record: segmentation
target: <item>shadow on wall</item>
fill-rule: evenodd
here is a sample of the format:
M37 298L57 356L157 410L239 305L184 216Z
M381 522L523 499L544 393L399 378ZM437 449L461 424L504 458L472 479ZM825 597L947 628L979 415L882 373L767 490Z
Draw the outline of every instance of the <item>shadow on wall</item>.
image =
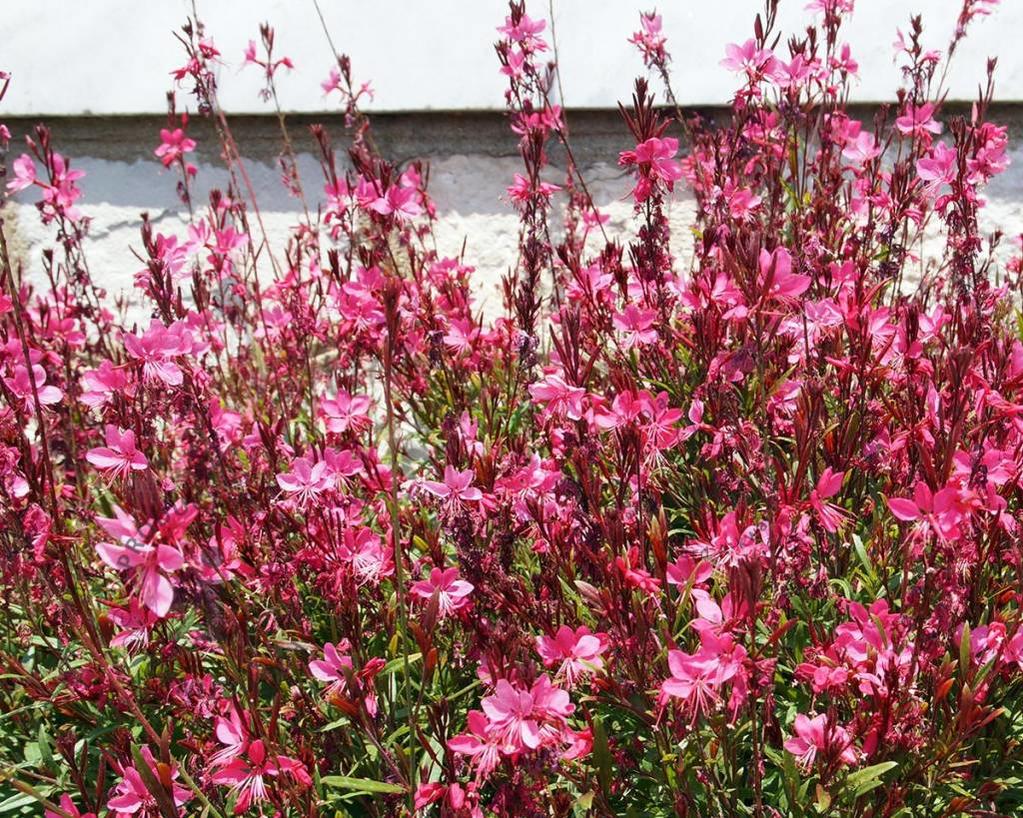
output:
M440 112L373 114L373 135L384 156L399 164L418 158L429 159L434 172L430 183L439 208L501 215L509 211L502 199L515 171L520 169L517 140L503 114L494 112ZM89 174L83 185L86 203L159 210L177 208L176 175L163 171L153 154L166 119L158 116L47 118L56 148ZM271 210L294 210L297 205L280 182L277 161L282 142L276 119L268 116L230 116L228 122L247 162L261 206ZM574 155L581 168L607 165L597 175L602 182L619 175L615 166L619 152L629 147L629 134L619 113L612 110L574 110L567 113ZM317 162L318 148L308 129L311 124L323 124L333 139L337 155L343 159L347 138L342 117L326 112L321 115L289 115L287 122L290 137L299 155L300 171L312 199L322 195L323 177ZM226 185L227 175L220 158L218 140L209 120L196 117L189 122L188 134L198 142L193 159L200 169L194 201L204 201L210 189ZM444 174L472 170L473 166L444 166L445 158L511 159L491 166L500 176L472 179L479 189L451 195ZM991 120L1008 126L1014 154L1020 156L1017 134L1023 133L1023 104L996 104ZM1023 198L1023 170L997 176L987 192L993 198ZM11 156L21 154L25 134L31 134L36 119L5 120L12 133ZM565 167L565 157L559 146L551 144L552 181L559 181L556 169ZM873 119L873 106L855 106L851 113L867 123ZM714 120L726 115L719 109L698 109L690 112ZM951 105L947 116L969 113L963 106Z
M83 186L86 202L145 208L172 208L176 206L176 175L163 171L153 154L166 120L161 117L59 117L47 119L56 149L89 175ZM500 201L520 164L516 136L508 129L505 115L491 112L434 112L415 114L379 114L372 117L374 138L384 156L400 164L418 158L428 158L433 165L447 157L464 156L510 160L506 179L478 180L487 188L470 197L474 212L505 213L508 209ZM232 132L243 153L261 206L273 210L296 209L296 203L280 182L277 161L282 142L275 117L238 116L229 118ZM620 150L628 146L628 134L617 111L581 111L568 114L575 132L572 149L581 167L604 161L613 166ZM320 116L296 115L288 118L289 135L299 156L300 171L311 199L322 195L323 175L317 160L318 147L308 131L311 124L324 124L333 140L337 156L344 162L347 139L342 119L333 113ZM197 150L190 156L200 169L194 200L203 201L211 188L223 187L227 181L215 132L207 120L195 118L188 125L189 136L197 141ZM25 135L31 134L36 120L21 119L6 122L12 131L11 155L20 155ZM565 165L563 153L554 145L549 153L554 167Z

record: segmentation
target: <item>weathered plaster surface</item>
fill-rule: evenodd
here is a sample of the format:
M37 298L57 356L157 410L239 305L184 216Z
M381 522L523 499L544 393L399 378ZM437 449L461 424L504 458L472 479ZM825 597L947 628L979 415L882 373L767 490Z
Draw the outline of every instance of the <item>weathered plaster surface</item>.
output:
M384 153L401 161L418 156L430 161L430 188L439 213L436 236L440 252L456 256L465 242L467 262L476 268L476 291L489 312L500 308L499 280L516 259L517 220L504 191L521 164L515 153L515 142L498 114L384 116L377 121L377 139ZM185 235L188 215L175 194L176 178L151 157L161 120L155 119L66 119L53 124L55 144L87 173L81 184L85 192L81 207L92 220L86 247L93 278L111 294L130 293L133 275L141 266L131 251L140 247L141 213L147 212L159 232ZM627 196L631 181L613 162L627 139L615 114L590 112L573 116L575 153L597 202L611 217L609 233L627 239L636 225ZM298 202L283 189L275 163L275 122L253 117L236 123L236 136L248 157L246 161L272 246L282 248L299 212ZM1023 144L1014 143L1012 167L988 189L988 203L983 212L983 228L1017 235L1023 231ZM53 242L52 232L41 225L29 191L10 204L5 216L15 254L24 260L29 275L39 275L41 252ZM209 188L226 185L227 176L212 150L214 138L197 124L199 176L194 200L201 205ZM681 188L670 206L674 251L681 266L689 263L694 202ZM323 184L319 167L301 136L303 122L293 125L300 148L300 168L310 199L320 196ZM941 255L940 237L925 236L924 257ZM558 166L564 159L554 154L550 179L559 182ZM1002 117L1014 129L1017 113L1009 108Z

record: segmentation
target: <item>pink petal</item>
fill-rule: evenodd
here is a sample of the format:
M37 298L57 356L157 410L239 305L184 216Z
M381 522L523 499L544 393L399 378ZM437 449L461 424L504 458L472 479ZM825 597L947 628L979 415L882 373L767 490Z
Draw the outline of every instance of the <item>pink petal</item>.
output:
M142 804L142 801L133 793L129 793L109 799L106 804L107 808L122 812L134 813Z
M165 545L160 545L157 549L157 560L160 567L167 572L180 570L184 564L183 556L179 550L171 546Z
M915 502L906 498L889 498L887 502L892 514L899 519L905 521L914 521L919 519L919 510Z
M309 662L309 668L312 675L320 681L327 682L332 682L337 680L337 675L332 666L322 660L314 660Z
M141 600L144 605L154 612L157 616L162 618L168 613L173 601L173 587L169 580L157 571L147 571L143 579L141 590Z
M96 548L98 554L105 563L116 570L124 570L138 566L144 559L144 554L140 550L110 543L97 543Z
M454 752L466 755L476 755L483 747L482 741L475 737L467 734L463 734L450 738L447 743L448 747Z
M521 722L520 732L523 742L528 748L533 749L537 748L541 742L541 737L537 723L532 720L525 720Z
M278 484L283 490L291 492L298 491L301 487L301 486L292 474L277 474L276 479Z
M115 469L120 468L124 461L123 455L106 447L98 447L87 451L86 458L88 462L101 469Z
M421 483L422 487L435 496L442 498L446 498L450 496L451 490L448 486L443 483L432 481L423 480Z

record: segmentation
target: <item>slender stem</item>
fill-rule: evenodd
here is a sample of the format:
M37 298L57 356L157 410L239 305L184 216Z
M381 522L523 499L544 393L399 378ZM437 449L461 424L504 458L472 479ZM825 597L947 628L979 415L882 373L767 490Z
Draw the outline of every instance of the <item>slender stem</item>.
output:
M388 333L384 348L383 372L391 478L389 506L395 565L395 589L397 600L397 621L400 649L402 653L403 682L409 734L408 765L408 793L410 813L414 811L416 768L415 742L416 738L416 724L410 672L407 630L407 605L404 569L404 550L401 537L398 497L398 485L399 463L392 386L394 336L397 325L397 316L392 316L388 323Z

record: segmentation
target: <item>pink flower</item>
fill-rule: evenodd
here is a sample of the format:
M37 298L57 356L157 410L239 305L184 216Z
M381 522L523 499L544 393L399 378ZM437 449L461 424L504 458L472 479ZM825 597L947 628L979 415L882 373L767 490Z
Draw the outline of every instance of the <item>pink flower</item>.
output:
M37 399L41 406L48 406L60 402L64 394L58 387L46 384L47 378L46 373L42 366L33 363L30 370L21 363L13 367L13 376L3 379L6 385L22 403L23 410L27 413L35 414L35 403Z
M642 408L643 418L642 428L644 435L644 442L655 455L675 445L681 436L681 431L676 427L683 414L681 409L670 407L668 393L663 391L652 397L647 390L642 390L639 395L639 402Z
M718 664L714 657L704 656L699 653L691 655L679 650L671 650L668 654L668 665L672 676L661 684L661 693L663 697L673 697L682 699L690 710L694 722L701 713L709 713L715 709L721 700L718 690L720 686Z
M799 53L788 64L781 60L776 60L768 76L779 88L800 90L819 68L819 63L815 60L808 61Z
M538 651L546 667L558 666L555 676L565 678L565 683L571 687L579 676L591 673L599 673L605 666L601 654L608 648L608 635L603 633L592 634L586 626L581 626L574 631L568 625L562 625L553 638L545 636L538 637L537 644Z
M103 542L96 545L97 553L106 564L118 571L133 571L139 590L141 603L161 618L167 615L173 601L174 589L170 576L184 566L184 559L180 551L173 545L151 543L148 525L140 531L132 518L119 507L114 505L115 518L96 517L97 522L117 543Z
M233 759L210 777L214 783L230 786L230 791L237 799L234 810L235 815L246 811L254 801L257 804L267 799L267 779L285 773L289 774L302 784L308 786L312 784L312 780L302 763L284 756L268 757L263 740L256 739L249 744L246 751Z
M963 0L962 6L955 30L955 37L958 39L965 35L968 24L977 16L985 16L992 13L1001 0Z
M719 63L724 67L735 72L745 72L751 77L757 77L771 71L776 61L770 49L759 49L754 39L749 39L742 45L730 44L726 45L726 57Z
M435 803L443 799L447 791L447 786L438 782L430 782L428 783L421 783L417 786L414 798L414 811L418 812Z
M419 192L413 188L392 185L387 191L385 195L377 198L368 208L382 215L394 215L403 220L417 217L423 213L423 209L420 203L421 198Z
M643 55L644 63L648 66L663 62L668 58L665 50L666 39L662 32L663 22L661 16L652 12L640 14L641 31L634 32L629 42L637 46Z
M623 344L624 349L628 350L635 346L640 346L656 342L657 338L657 330L653 328L657 317L657 311L653 309L644 309L629 303L622 312L615 314L613 321L615 328L624 335Z
M338 555L340 559L349 563L359 585L369 582L378 585L382 578L392 575L394 571L393 556L389 548L385 549L381 540L371 529L364 527L347 527L338 548Z
M855 166L860 166L877 157L881 154L881 149L873 133L866 131L861 131L848 142L842 152L842 156Z
M428 602L436 596L438 603L438 612L441 619L466 608L470 603L469 596L475 587L468 582L458 578L458 569L454 567L443 570L434 566L431 571L428 579L415 582L410 589L411 593L423 600Z
M62 794L60 798L59 806L66 815L60 815L50 810L44 810L44 818L96 818L95 813L81 813L67 794Z
M457 735L448 740L447 745L453 752L471 757L476 770L477 779L484 778L495 769L500 761L501 742L491 729L487 716L482 711L472 710L467 714L468 732Z
M511 16L506 17L504 25L498 27L497 31L505 35L509 40L520 43L526 48L533 50L541 51L546 49L546 44L539 35L545 30L546 20L534 20L527 15L522 13L517 22Z
M998 126L985 121L978 130L975 140L980 145L972 157L967 158L967 168L969 172L968 181L974 185L979 185L987 182L990 178L1003 172L1010 165L1010 158L1005 154L1008 143L1006 127Z
M325 475L331 482L331 486L342 486L347 484L354 476L363 472L363 466L359 456L349 449L339 450L332 447L326 447L323 451L323 460L326 464L326 471Z
M113 477L127 477L131 471L145 471L148 467L148 462L144 454L136 448L134 431L122 430L111 424L105 426L105 438L106 446L90 449L85 456L87 460L101 470L111 472Z
M263 68L266 85L260 92L260 96L265 100L269 100L272 94L271 85L274 76L279 68L284 67L290 71L294 69L293 61L286 56L274 61L271 56L274 42L275 30L267 25L262 25L260 31L263 45L266 52L266 59L260 59L257 55L257 47L255 41L249 40L243 55L244 60L243 66L254 65Z
M909 103L904 113L896 119L895 124L900 133L907 135L925 136L927 134L940 134L943 126L932 118L936 107L933 103L927 102L917 106Z
M164 167L168 168L177 161L181 161L189 175L195 175L197 171L195 166L184 162L184 155L195 150L196 144L195 140L187 137L183 128L160 129L161 144L153 151L160 160ZM187 119L183 118L183 122L187 122Z
M623 167L637 166L637 185L632 193L637 203L645 201L652 192L654 183L660 181L671 192L674 188L674 183L683 177L682 165L674 157L678 150L678 140L671 137L652 137L637 145L634 150L621 152L618 164Z
M12 192L17 192L26 189L36 183L36 173L35 164L32 158L29 154L23 154L12 162L12 169L14 173L14 178L7 183L7 189Z
M183 374L181 369L173 359L191 350L191 344L185 342L180 331L173 331L154 319L147 330L141 337L131 334L124 335L124 347L130 356L142 362L144 376L148 381L158 380L169 386L177 386L183 384Z
M84 372L81 379L82 391L80 400L91 408L98 408L104 406L116 393L124 391L128 385L128 377L123 369L115 366L108 360L103 360L98 368Z
M733 616L731 599L727 595L720 606L704 591L695 588L693 592L699 616L693 622L694 629L700 634L700 648L692 655L679 650L669 650L668 663L671 676L661 684L661 701L671 698L681 698L694 723L701 714L710 713L723 702L723 688L726 683L730 685L729 705L733 718L747 697L749 672L747 666L749 659L747 652L727 631L728 620Z
M752 211L760 205L761 197L754 195L751 189L743 187L738 187L730 180L723 189L722 194L727 200L729 213L733 218L740 220L748 220L752 215Z
M113 797L109 798L106 805L113 813L114 818L128 818L139 813L146 815L157 815L162 814L155 798L150 792L138 770L133 766L124 767L122 779L115 788ZM157 762L148 746L143 746L140 752L152 775L163 784L176 807L180 807L192 799L192 794L190 790L176 783L178 772L176 766L158 768Z
M806 11L818 12L829 15L837 15L845 13L852 13L854 5L853 0L811 0L805 7Z
M336 644L326 643L324 647L324 658L310 661L309 668L311 675L317 680L328 684L325 692L327 696L343 697L357 693L362 696L362 702L368 715L375 716L377 712L377 702L372 683L373 678L383 665L381 660L373 659L360 671L356 673L351 657L347 652L351 647L346 639ZM350 690L349 679L356 682L356 690Z
M301 507L304 507L317 498L319 494L334 487L334 477L327 472L327 463L324 459L314 463L305 457L298 457L291 464L292 471L276 475L277 483L283 491Z
M329 432L344 433L350 429L355 432L363 432L372 425L369 417L370 397L363 395L351 395L346 391L340 390L334 398L321 401L320 408L326 418L326 425Z
M1006 643L1004 648L1003 657L1006 662L1015 662L1023 671L1023 630L1018 629L1014 636Z
M811 281L809 276L792 273L792 259L788 250L783 247L778 247L772 252L762 249L759 256L759 268L761 284L765 289L766 297L782 301L794 299L801 295L809 288Z
M525 74L524 69L527 63L527 56L525 52L520 49L509 48L500 69L501 73L513 79L519 79Z
M458 354L467 355L472 353L474 344L480 337L479 327L474 320L455 318L451 320L449 329L443 339L446 346Z
M818 754L822 753L836 758L844 764L854 764L857 760L857 754L847 730L838 725L832 725L824 713L811 719L803 714L797 714L794 725L796 735L784 741L784 749L796 756L798 763L805 769L812 767Z
M570 702L568 693L553 686L547 676L541 676L528 691L514 686L505 679L498 680L493 695L484 698L480 704L490 723L489 727L502 742L502 752L509 753L535 749L556 737L566 718L574 709Z
M244 752L248 745L250 738L250 732L234 705L230 703L228 707L227 716L217 716L215 720L215 734L222 747L211 756L209 760L211 765L217 767L225 765Z
M43 224L49 224L55 217L62 217L74 222L81 220L83 216L74 205L82 193L75 183L85 175L84 171L70 169L68 161L58 153L54 152L48 156L50 183L37 177L34 161L28 154L24 154L12 163L15 178L6 185L10 191L17 192L34 185L42 189L42 201L39 205L42 215Z
M958 154L956 149L939 142L931 150L928 156L917 161L916 167L919 178L926 183L925 189L929 195L934 195L944 185L948 185L955 181L957 172Z
M833 472L828 466L821 475L815 488L811 493L809 500L810 504L816 512L821 524L827 532L834 533L849 520L849 515L845 510L834 504L825 501L834 496L841 488L845 472Z
M346 670L353 670L353 664L349 655L345 652L349 647L347 640L337 644L326 643L324 647L324 658L320 660L313 660L309 662L309 669L313 676L320 681L329 683L328 692L335 690L344 690L347 684L344 672Z
M335 90L342 92L341 75L338 67L332 67L329 71L327 79L321 82L321 87L325 95Z
M657 595L661 583L659 579L655 577L644 567L638 547L634 546L629 549L626 555L620 555L615 558L615 565L621 573L627 585L640 591L649 596Z
M841 48L839 55L831 57L831 67L836 70L843 72L849 75L854 75L858 74L859 64L852 56L851 48L848 43L844 43Z
M483 499L483 494L479 489L471 485L475 475L473 470L458 471L451 465L445 466L443 482L424 480L420 481L420 485L427 491L435 496L450 502L478 502Z
M959 535L959 523L962 517L962 508L958 501L958 493L955 488L947 486L932 494L930 489L922 480L915 483L913 499L896 497L889 498L887 502L892 514L900 520L908 522L920 521L928 525L940 537L945 540L956 539Z
M586 394L584 389L568 385L560 374L549 373L540 381L529 386L529 392L535 402L547 404L547 411L553 414L564 415L571 420L578 420L582 418L583 408L583 399Z
M713 576L713 566L703 561L698 562L686 553L678 557L674 562L667 564L666 573L668 583L684 589L704 583Z
M540 181L535 185L526 177L517 172L514 176L514 183L507 188L508 196L516 203L523 204L535 198L545 201L549 200L553 193L562 189L556 184Z
M122 647L129 651L146 647L149 643L149 629L160 619L153 611L143 606L138 599L131 598L127 609L123 608L111 607L109 611L109 618L116 626L122 629L110 639L110 645L114 647Z

